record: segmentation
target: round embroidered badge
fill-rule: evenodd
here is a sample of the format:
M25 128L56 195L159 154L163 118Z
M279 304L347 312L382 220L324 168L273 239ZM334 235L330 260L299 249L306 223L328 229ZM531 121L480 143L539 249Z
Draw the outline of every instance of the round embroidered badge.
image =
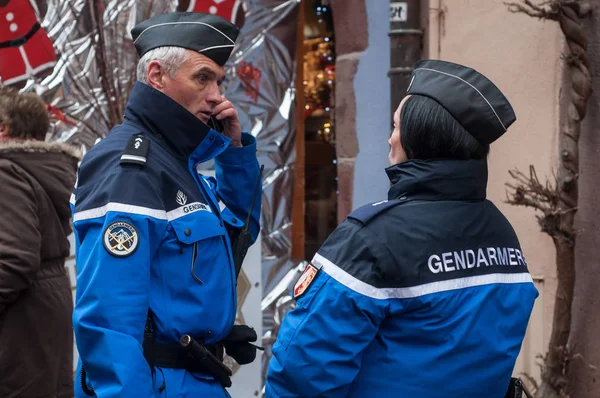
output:
M103 240L105 249L112 255L118 257L125 257L131 255L137 248L139 241L138 233L134 226L129 223L121 221L117 221L108 226L105 231Z

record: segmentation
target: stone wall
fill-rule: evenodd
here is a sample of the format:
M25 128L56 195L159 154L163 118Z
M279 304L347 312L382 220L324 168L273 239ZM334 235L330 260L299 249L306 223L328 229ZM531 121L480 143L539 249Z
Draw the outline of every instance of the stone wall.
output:
M368 24L365 0L331 0L334 24L336 53L335 114L336 148L338 176L338 222L342 221L351 212L353 204L354 172L358 146L356 124L356 98L354 86L354 77L356 73L360 57L368 45Z

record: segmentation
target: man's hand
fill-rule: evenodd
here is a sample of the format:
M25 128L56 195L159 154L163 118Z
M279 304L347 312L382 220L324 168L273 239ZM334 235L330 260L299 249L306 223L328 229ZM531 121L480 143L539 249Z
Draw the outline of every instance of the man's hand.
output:
M242 147L241 136L241 127L237 111L234 107L232 103L223 96L221 96L222 102L213 109L213 114L216 119L222 121L224 128L223 134L232 140L231 146L238 147Z
M243 365L253 362L256 357L256 351L258 347L250 343L257 341L257 335L254 329L246 325L234 325L231 331L228 335L222 342L228 355L234 359L235 359L238 364Z

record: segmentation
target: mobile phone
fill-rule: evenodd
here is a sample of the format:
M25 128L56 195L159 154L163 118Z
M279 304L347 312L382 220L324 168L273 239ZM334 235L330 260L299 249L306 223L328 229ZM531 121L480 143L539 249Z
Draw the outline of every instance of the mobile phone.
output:
M216 131L220 133L223 133L224 129L222 121L216 119L215 117L211 116L210 121L209 119L208 126L210 127Z

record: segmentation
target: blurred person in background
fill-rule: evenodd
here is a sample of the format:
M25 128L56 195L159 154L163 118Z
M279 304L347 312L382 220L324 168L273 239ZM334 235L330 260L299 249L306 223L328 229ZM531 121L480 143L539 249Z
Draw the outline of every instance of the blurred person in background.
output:
M73 389L73 338L71 317L73 306L70 282L63 265L71 250L67 238L71 232L69 198L75 182L78 154L76 150L64 144L52 144L43 142L50 124L44 101L37 94L20 92L7 87L0 87L0 393L0 397L71 397Z

